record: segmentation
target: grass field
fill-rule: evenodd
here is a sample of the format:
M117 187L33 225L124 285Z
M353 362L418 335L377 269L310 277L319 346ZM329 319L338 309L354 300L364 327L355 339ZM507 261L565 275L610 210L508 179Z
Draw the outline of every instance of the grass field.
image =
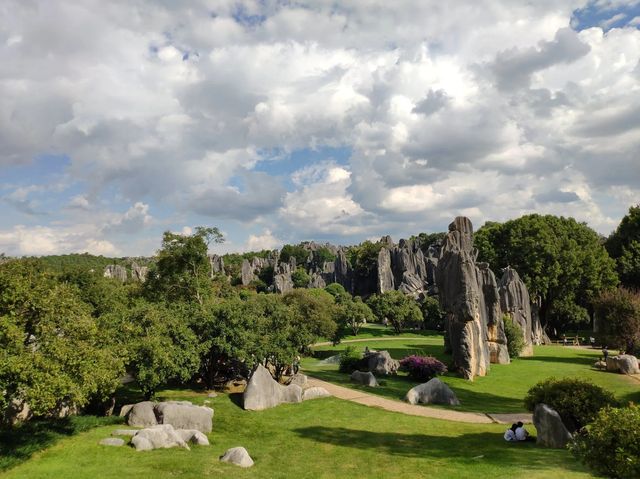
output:
M212 445L208 447L193 447L191 451L173 449L138 452L129 447L111 448L97 445L100 439L109 436L115 425L102 426L70 436L61 437L45 451L35 454L26 462L0 474L1 479L105 478L200 478L204 476L243 478L407 478L421 477L458 478L464 477L521 478L584 478L593 477L565 451L538 448L532 443L512 444L502 441L503 426L466 424L405 416L331 398L311 401L295 405L284 405L263 412L247 412L238 407L234 397L221 395L211 401L215 410L214 430L209 436ZM245 470L218 462L218 458L228 447L244 445L257 463L253 468ZM187 399L200 404L206 397L200 393L172 392L165 397Z
M452 409L464 411L492 413L520 412L524 410L523 399L529 388L539 381L551 376L560 377L579 377L610 390L622 401L640 403L640 382L626 376L597 370L591 367L601 354L599 350L558 346L537 346L533 357L520 358L507 365L491 365L489 376L476 378L473 382L465 380L453 373L448 373L440 378L454 390L462 404ZM342 343L337 346L319 346L315 348L317 356L321 358L336 354L350 345L362 351L366 347L378 350L387 350L393 358L400 359L411 354L434 356L446 363L450 362L450 356L444 354L443 336L433 334L414 338L403 337L384 340L374 337L367 341L354 343ZM365 389L351 383L347 374L339 373L336 365L322 365L317 358L305 358L302 364L304 372L318 378L356 389ZM394 399L402 400L409 389L419 383L410 380L403 372L397 376L382 378L383 383L380 388L365 388L369 392Z

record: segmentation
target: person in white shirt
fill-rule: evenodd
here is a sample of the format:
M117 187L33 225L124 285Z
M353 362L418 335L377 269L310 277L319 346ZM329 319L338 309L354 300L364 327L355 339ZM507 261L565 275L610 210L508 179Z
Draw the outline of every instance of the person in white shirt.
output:
M504 436L505 441L511 442L517 440L515 432L517 428L517 424L513 424L510 428L505 431Z
M514 432L516 440L519 441L526 441L528 438L529 434L524 427L523 422L519 422L515 425L517 426Z

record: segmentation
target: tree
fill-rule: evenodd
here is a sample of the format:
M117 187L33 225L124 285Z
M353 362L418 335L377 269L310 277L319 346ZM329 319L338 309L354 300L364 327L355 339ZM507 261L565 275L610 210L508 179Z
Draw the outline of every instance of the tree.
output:
M171 307L161 303L151 303L141 300L132 309L128 321L132 326L132 334L129 342L130 360L129 367L142 391L146 399L151 398L159 386L165 384L170 380L176 379L182 381L188 380L198 371L200 364L199 356L200 344L197 337L189 327L186 318L190 317L193 310L187 305L177 304Z
M375 316L369 306L363 302L360 297L356 297L352 300L350 299L341 301L338 305L337 310L337 320L339 327L340 336L344 335L344 330L349 330L353 335L357 335L361 327L368 322L372 322L375 320Z
M478 230L474 238L474 244L479 250L479 260L491 262L494 271L510 265L516 269L524 281L545 328L554 327L561 331L588 321L591 303L599 292L615 287L617 283L615 264L603 247L597 233L584 224L569 218L532 214L502 224L489 223Z
M418 242L418 245L424 253L427 253L430 246L437 243L441 242L445 238L447 233L443 232L430 233L426 233L422 232L417 235L418 236L412 235L410 239Z
M170 301L197 301L200 305L211 292L210 269L210 263L207 255L208 247L211 242L222 243L225 239L216 227L197 227L194 234L186 235L174 233L168 231L163 234L162 248L158 252L155 268L150 271L149 277L145 285L149 296L156 299L160 298Z
M294 257L296 261L296 265L300 266L304 266L306 264L310 254L310 252L301 245L293 245L287 244L282 247L278 261L288 263L291 257Z
M615 232L612 233L606 241L605 245L612 258L616 259L618 270L622 284L626 287L640 289L640 205L630 207L628 214L624 216Z
M125 369L122 360L104 339L95 320L91 315L91 308L80 300L77 289L71 285L58 283L55 277L44 270L41 263L33 260L17 260L0 265L0 392L0 415L6 417L12 403L27 403L34 415L49 415L65 404L81 407L93 399L104 399L114 391Z
M634 351L634 347L640 340L640 293L631 291L623 288L618 289L601 293L594 303L594 308L599 332L604 335L607 341L612 345L618 346L629 351Z
M430 296L425 296L420 306L422 311L424 324L427 329L441 329L443 324L444 315L440 307L440 304L437 298Z
M348 253L348 257L354 273L354 284L356 288L356 293L365 294L370 291L371 283L377 277L378 257L379 252L384 246L382 242L378 242L374 243L368 240L359 245L351 247Z
M347 292L345 288L341 284L337 283L331 283L325 287L323 290L330 294L334 297L336 303L342 303L340 302L351 300L351 294Z
M381 322L386 318L392 325L396 333L400 333L405 324L412 323L417 323L422 321L422 314L415 300L401 292L396 290L392 290L379 294L372 295L367 302L373 312Z
M295 288L307 288L310 282L310 277L303 267L299 267L292 273L291 277Z

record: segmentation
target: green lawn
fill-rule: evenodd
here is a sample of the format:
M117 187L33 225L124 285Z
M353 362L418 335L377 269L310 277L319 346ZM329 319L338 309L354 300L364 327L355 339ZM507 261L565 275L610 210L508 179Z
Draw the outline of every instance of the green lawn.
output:
M461 406L451 408L464 411L494 413L519 412L524 410L523 399L529 388L537 382L550 376L561 377L580 377L612 391L620 399L624 401L640 402L640 382L626 376L596 370L591 367L600 355L600 350L582 349L559 346L535 346L535 356L526 358L520 358L507 365L491 365L491 370L488 376L475 379L472 383L452 373L448 373L440 378L454 390L461 402ZM362 351L367 345L370 349L387 350L396 360L412 354L417 354L434 356L446 363L450 362L450 356L444 354L442 336L432 335L419 338L400 338L385 342L373 337L370 341L347 344L343 343L335 347L329 346L319 346L315 348L317 356L321 358L336 354L348 346L353 346ZM365 389L351 383L347 374L338 373L336 365L322 365L317 358L305 358L302 364L304 372L321 379L357 389ZM395 399L402 400L407 391L418 383L410 380L402 373L395 377L381 378L384 384L379 388L366 388L369 392Z
M295 405L284 405L263 412L249 412L238 408L235 397L221 395L211 401L215 410L214 430L209 436L212 445L208 447L194 447L189 451L175 449L138 452L129 447L111 448L97 445L100 439L108 436L117 425L102 426L64 438L26 462L0 474L1 479L105 478L200 478L204 476L243 478L401 478L426 477L451 478L470 477L515 478L584 478L593 477L564 450L549 450L536 447L534 443L510 444L502 440L503 426L466 424L406 416L331 398L311 401ZM244 445L257 463L253 468L245 470L218 462L218 458L228 447ZM201 404L205 398L202 394L174 391L166 397L188 399Z

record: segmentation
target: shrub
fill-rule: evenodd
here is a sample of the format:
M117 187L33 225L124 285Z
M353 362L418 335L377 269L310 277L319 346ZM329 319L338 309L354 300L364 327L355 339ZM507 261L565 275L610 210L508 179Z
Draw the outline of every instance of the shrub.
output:
M622 478L640 477L640 444L636 432L640 430L640 407L633 405L627 408L607 408L600 410L593 423L586 427L584 431L578 435L569 447L575 455L584 463L598 472L609 477Z
M447 371L447 367L440 361L433 357L425 356L412 355L405 358L400 361L400 369L407 372L410 378L420 381L427 381L439 374L442 374Z
M599 410L607 406L617 406L618 404L613 394L606 390L583 380L568 378L563 379L549 378L538 383L529 390L525 398L525 407L532 412L537 404L544 403L556 410L567 428L572 432L576 431L594 420Z
M345 373L350 373L358 369L359 364L362 358L360 353L353 346L349 346L339 354L339 371Z
M504 315L504 328L507 341L507 345L508 353L511 359L518 358L525 345L523 332L519 324L512 319L510 315Z

